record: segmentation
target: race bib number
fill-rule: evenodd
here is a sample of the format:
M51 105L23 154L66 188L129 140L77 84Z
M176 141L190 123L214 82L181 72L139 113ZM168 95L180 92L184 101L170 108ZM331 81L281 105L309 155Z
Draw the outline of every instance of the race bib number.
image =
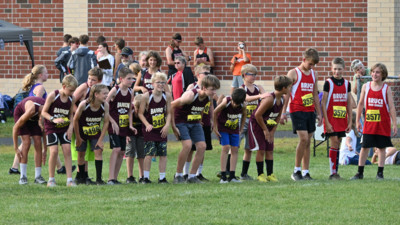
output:
M227 120L224 126L228 128L233 130L237 129L239 121L239 119L234 119L236 120Z
M275 120L269 119L265 121L266 126L276 126L277 124L277 122Z
M209 113L210 106L210 102L208 102L205 106L203 112L204 114L208 115Z
M311 93L307 94L301 97L303 102L303 106L308 107L312 106L313 104L313 95L314 94Z
M61 118L65 121L63 123L59 123L54 126L57 128L63 128L67 126L69 126L70 122L69 118L67 117L65 117Z
M88 136L93 136L97 135L100 131L100 127L99 125L95 125L93 126L84 126L82 127L83 131L84 134Z
M165 124L165 119L164 114L159 114L161 115L153 116L152 117L152 124L153 128L160 128L164 126Z
M333 117L336 118L342 119L346 117L346 114L347 110L345 106L333 106Z
M381 117L380 112L379 110L367 110L366 115L366 121L369 122L379 122L381 121Z
M188 121L197 121L201 120L201 114L197 114L199 115L188 115L187 120Z
M250 118L255 109L256 109L257 105L247 105L246 108L247 114L247 118Z
M129 116L127 115L119 115L119 127L128 127L129 123Z

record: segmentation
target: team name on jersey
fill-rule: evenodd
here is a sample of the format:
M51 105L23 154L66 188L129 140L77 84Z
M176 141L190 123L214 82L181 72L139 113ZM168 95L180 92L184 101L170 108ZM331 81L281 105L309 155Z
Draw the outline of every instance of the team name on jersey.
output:
M228 112L227 117L229 120L234 120L238 118L239 118L239 114L229 114Z
M269 119L276 119L278 117L279 113L277 113L271 112L269 116Z
M91 117L87 117L86 120L86 122L91 123L97 123L101 121L102 119L102 117L93 117L95 118Z
M333 101L336 102L343 102L347 101L346 94L340 93L335 93L331 96L333 97Z
M164 108L162 107L158 108L152 108L150 112L151 115L163 113L164 112Z
M118 102L117 107L118 108L129 108L130 107L130 103L123 102Z
M368 99L368 103L370 106L381 107L383 106L383 99L369 98Z
M144 83L152 83L151 80L152 79L144 79Z
M55 107L57 108L54 108L54 114L57 114L55 113L60 114L68 115L69 114L69 110L59 108Z
M253 100L255 101L248 102L247 105L258 105L258 100Z
M204 107L202 107L192 106L191 111L192 112L196 114L199 114L203 111Z
M313 91L313 88L314 84L312 83L301 83L301 90L304 91Z

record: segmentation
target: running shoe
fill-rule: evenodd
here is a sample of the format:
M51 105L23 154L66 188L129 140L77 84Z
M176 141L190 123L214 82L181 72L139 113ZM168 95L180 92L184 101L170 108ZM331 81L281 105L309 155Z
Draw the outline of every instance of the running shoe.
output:
M20 171L19 170L14 168L10 168L8 173L11 175L14 174L20 174Z
M296 172L291 175L291 179L295 181L298 181L303 180L303 175L302 177L301 171L298 171Z
M273 174L270 175L266 177L267 181L275 182L279 182L278 181L277 177Z
M200 180L195 176L195 177L188 178L187 183L204 183Z
M200 173L201 174L197 175L197 177L199 180L204 182L208 182L209 180L206 178Z
M306 180L313 180L313 179L308 172L304 177L303 175L303 179Z
M131 176L127 178L126 181L127 184L136 184L137 182L135 178L136 177Z
M185 183L185 178L184 180L183 176L175 176L174 179L173 183L175 184L184 183Z
M352 180L356 180L363 179L363 174L361 174L357 172L352 178L349 179Z
M257 177L257 180L260 182L264 182L264 183L268 182L266 177L264 173L261 174Z
M253 180L253 178L247 174L243 174L240 178L242 180Z
M164 178L160 180L159 178L158 182L160 184L168 184L169 183L165 177Z
M47 187L56 187L57 186L55 180L51 181L48 181L47 183Z
M28 181L26 176L22 176L24 177L20 178L19 183L20 185L24 185L28 184Z
M39 184L47 184L46 180L40 175L41 176L36 177L34 183Z
M148 179L150 178L144 178L142 182L142 184L148 184L153 183Z
M72 180L73 181L68 181L66 184L67 187L74 187L78 185Z

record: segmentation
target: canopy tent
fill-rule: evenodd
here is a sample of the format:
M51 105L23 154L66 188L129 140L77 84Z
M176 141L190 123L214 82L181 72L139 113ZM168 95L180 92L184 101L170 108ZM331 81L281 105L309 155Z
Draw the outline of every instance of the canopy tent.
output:
M20 27L7 22L2 20L0 20L0 46L10 42L17 42L24 43L27 49L31 59L32 63L32 68L34 65L33 42L32 39L32 30L23 28Z

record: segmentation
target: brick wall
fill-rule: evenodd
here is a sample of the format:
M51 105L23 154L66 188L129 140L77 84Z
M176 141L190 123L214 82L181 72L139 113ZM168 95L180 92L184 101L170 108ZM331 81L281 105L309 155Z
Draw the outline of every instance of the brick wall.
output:
M58 70L54 67L55 52L59 49L62 44L63 28L63 0L12 0L10 1L1 1L0 6L0 18L6 21L22 27L32 29L33 33L33 42L34 48L35 64L44 64L48 69L51 78L57 78ZM0 78L24 78L22 77L31 71L31 62L26 47L22 46L18 43L5 43L5 50L0 50Z
M286 74L288 70L298 65L301 59L301 52L308 47L315 47L320 53L321 59L316 69L320 75L320 79L329 75L329 62L335 57L343 57L347 63L356 58L367 61L367 0L339 0L335 1L327 0L316 1L276 0L267 1L263 0L187 0L183 1L145 0L88 0L88 31L91 38L89 45L95 50L95 38L102 33L111 45L116 38L122 37L127 41L127 45L133 49L136 55L140 51L149 49L159 51L164 57L164 51L173 33L180 32L183 37L182 49L191 55L195 48L193 41L196 36L202 36L207 46L214 50L216 63L216 73L222 80L230 80L229 61L236 52L237 41L244 40L247 44L248 51L252 56L252 61L260 70L259 80L272 80L273 75ZM14 3L0 3L0 18L20 26L33 29L34 35L34 48L36 64L45 64L52 78L57 78L58 72L54 66L55 53L61 45L63 33L63 0L13 0ZM15 44L6 44L6 49L0 52L0 78L22 78L30 69L29 57L25 48ZM351 76L350 71L346 70L346 76ZM163 70L167 69L164 62Z

